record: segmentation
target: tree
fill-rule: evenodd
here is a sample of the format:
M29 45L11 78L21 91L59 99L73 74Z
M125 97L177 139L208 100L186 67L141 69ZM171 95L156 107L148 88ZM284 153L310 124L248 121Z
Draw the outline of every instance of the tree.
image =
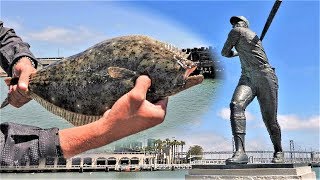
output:
M194 146L191 146L188 151L187 154L187 159L191 160L191 158L194 160L200 160L203 158L198 156L202 156L203 154L203 148L201 146L197 145ZM197 156L198 157L193 157L193 156Z
M157 139L155 142L155 147L157 154L157 162L159 163L163 163L163 156L162 158L163 150L163 141L161 139Z
M183 152L183 147L185 144L185 142L184 141L180 141L181 149L181 155ZM179 157L180 159L181 161L181 157Z
M181 148L181 152L183 152L183 147L185 144L185 142L183 141L180 142Z

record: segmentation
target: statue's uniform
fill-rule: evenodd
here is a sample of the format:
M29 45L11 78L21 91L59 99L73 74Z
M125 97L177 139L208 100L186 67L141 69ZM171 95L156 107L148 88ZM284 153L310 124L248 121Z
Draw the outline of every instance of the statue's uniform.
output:
M242 140L240 137L240 142L235 142L242 144L244 151L244 136L246 132L246 123L245 110L249 103L251 103L254 98L257 97L261 110L263 119L271 138L276 152L282 151L281 142L281 132L280 127L277 121L278 82L278 80L274 69L269 65L268 60L259 37L252 31L248 28L244 27L234 27L230 32L222 50L222 56L231 57L235 56L235 53L232 49L234 46L237 51L240 59L242 71L239 82L234 92L231 103L230 102L232 132L235 137L238 135L242 135Z

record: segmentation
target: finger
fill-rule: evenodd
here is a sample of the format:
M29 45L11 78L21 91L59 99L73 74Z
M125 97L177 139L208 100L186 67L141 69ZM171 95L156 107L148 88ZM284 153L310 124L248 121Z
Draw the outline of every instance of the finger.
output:
M141 101L146 99L146 94L151 85L151 80L148 76L142 75L141 77L140 75L136 81L135 87L130 91L131 97L138 101Z
M29 80L31 73L30 71L26 70L24 71L22 71L19 78L18 85L19 89L26 92L28 90Z
M151 80L148 76L144 75L140 76L139 76L136 81L135 88L133 89L138 89L139 91L143 91L145 93L147 92L151 85Z

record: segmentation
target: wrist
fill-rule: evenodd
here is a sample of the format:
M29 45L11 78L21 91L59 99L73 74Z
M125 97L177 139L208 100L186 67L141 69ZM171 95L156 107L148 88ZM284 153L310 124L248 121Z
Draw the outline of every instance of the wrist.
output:
M22 57L16 62L14 66L20 63L23 63L25 65L30 65L34 67L35 68L36 67L35 63L31 58L27 56L24 56Z
M12 76L16 76L15 75L17 68L20 69L26 67L30 67L30 66L35 69L36 68L36 64L35 63L31 58L27 56L22 56L24 57L21 57L16 61L12 67Z

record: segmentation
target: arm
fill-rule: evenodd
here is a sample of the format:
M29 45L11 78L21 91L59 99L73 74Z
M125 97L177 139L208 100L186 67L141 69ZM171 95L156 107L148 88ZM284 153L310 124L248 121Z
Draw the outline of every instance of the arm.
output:
M229 57L229 58L232 57L238 56L238 52L237 52L231 49L236 45L236 44L238 41L240 37L240 34L238 30L236 29L238 28L233 28L228 35L228 37L221 52L222 56Z
M151 84L151 80L146 76L142 76L137 79L135 87L131 91L120 98L113 106L111 110L106 111L101 119L92 123L82 126L65 129L59 131L57 128L43 129L37 127L12 123L4 123L0 124L0 164L6 166L21 165L25 164L25 161L30 161L31 164L38 164L39 160L48 157L62 157L69 158L75 155L88 150L103 146L119 139L136 133L162 123L165 117L168 99L162 100L155 104L153 104L146 100L146 93Z
M16 34L14 30L9 28L3 27L3 23L4 22L0 21L0 45L1 61L0 63L2 68L6 71L9 76L11 76L13 72L12 70L15 63L21 59L23 57L29 57L33 62L35 66L36 69L37 66L37 61L36 59L29 49L30 48L29 44L26 43L22 41L22 39L18 36Z
M9 28L3 27L3 23L0 20L0 64L2 68L6 71L9 76L19 77L19 81L17 85L9 86L9 103L16 107L20 107L29 101L30 101L30 97L26 93L28 89L29 79L30 75L36 71L37 63L36 59L30 51L29 49L30 45L22 41L20 37L16 35L14 30Z
M92 123L82 126L61 130L59 132L60 143L63 154L65 158L68 158L85 151L95 148L100 147L122 138L136 133L162 123L164 119L168 100L162 100L155 104L153 104L146 100L146 93L151 84L151 80L146 76L140 76L137 80L134 88L130 92L123 96L113 105L112 109L106 111L101 119Z

